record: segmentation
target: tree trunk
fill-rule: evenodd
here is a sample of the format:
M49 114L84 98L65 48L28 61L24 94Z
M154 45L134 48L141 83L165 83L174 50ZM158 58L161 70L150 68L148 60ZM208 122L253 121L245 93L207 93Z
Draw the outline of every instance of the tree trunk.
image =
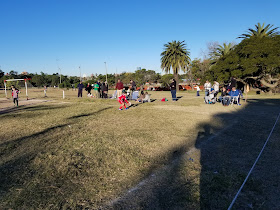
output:
M178 74L174 74L174 78L176 82L176 90L178 93L179 89L179 79Z

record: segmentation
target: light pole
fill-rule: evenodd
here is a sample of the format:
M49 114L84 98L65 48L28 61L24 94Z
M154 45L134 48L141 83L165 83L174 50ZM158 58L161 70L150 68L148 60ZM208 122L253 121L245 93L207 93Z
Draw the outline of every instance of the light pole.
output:
M60 76L60 85L61 83L61 68L59 68Z
M105 63L106 75L106 81L108 84L107 77L107 69L106 62L103 63Z
M80 77L80 81L82 81L81 78L81 69L79 65Z

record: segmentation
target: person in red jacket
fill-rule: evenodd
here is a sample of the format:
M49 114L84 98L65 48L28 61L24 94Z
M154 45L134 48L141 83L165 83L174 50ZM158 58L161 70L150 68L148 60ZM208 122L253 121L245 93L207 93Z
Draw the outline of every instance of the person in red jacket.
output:
M122 93L123 87L124 87L122 82L119 80L118 81L116 85L117 95L118 98Z
M123 94L118 97L118 101L121 105L122 106L118 109L121 110L122 110L123 106L126 110L128 109L125 104L127 103L127 105L128 103L130 107L131 103L127 101L126 97L125 90L123 90L122 93Z

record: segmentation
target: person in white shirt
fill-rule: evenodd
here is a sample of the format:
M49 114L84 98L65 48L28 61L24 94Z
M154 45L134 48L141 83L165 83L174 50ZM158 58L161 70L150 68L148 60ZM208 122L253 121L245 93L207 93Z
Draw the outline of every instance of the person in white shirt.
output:
M210 81L209 83L208 79L204 85L205 92L205 96L209 96L208 95L211 90L211 86L212 88Z
M197 85L193 88L197 89L197 96L200 96L199 91L200 93L200 87Z
M214 84L212 88L214 89L214 93L215 97L216 97L219 91L219 83L216 81L214 81Z

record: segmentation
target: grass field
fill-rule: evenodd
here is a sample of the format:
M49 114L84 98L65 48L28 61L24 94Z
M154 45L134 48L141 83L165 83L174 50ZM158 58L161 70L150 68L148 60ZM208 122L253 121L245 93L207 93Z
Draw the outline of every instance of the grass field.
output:
M12 101L4 99L4 93L0 92L0 137L0 209L86 209L226 209L252 166L270 132L280 110L280 95L248 95L248 103L243 102L241 106L224 107L220 104L208 105L203 103L203 97L195 97L195 92L179 92L176 96L183 96L176 102L172 102L170 92L151 92L154 102L150 103L138 104L125 111L118 111L119 103L115 100L92 99L87 97L77 98L77 91L65 90L66 99L62 99L62 90L48 90L48 98L43 98L43 90L33 89L28 92L31 99L27 103L22 92L20 96L19 107L13 107ZM279 121L262 156L235 205L233 209L280 209L280 204L280 169L279 165L280 152L280 124ZM168 98L167 103L159 100L164 97Z

